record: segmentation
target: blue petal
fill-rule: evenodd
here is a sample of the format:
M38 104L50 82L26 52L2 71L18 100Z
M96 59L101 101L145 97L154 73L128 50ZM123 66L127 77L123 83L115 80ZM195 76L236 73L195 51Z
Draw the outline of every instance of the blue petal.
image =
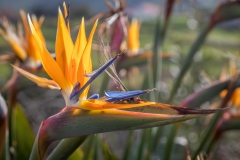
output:
M144 92L145 91L140 90L137 90L133 91L129 91L125 92L119 91L113 91L105 92L105 96L106 96L110 98L119 98L127 96L131 96L134 95L135 96L140 94Z
M106 100L109 102L120 100L128 99L133 98L137 96L143 95L143 94L148 93L153 90L136 90L134 91L126 91L128 92L115 91L105 92L105 96L109 99Z
M99 72L99 71L101 68L98 69L90 73L84 74L85 77L91 77L98 72Z
M99 94L94 94L92 95L87 99L99 99Z
M73 90L70 95L70 100L74 105L77 101L78 103L79 97L89 84L94 80L105 70L121 55L119 54L113 58L106 63L102 66L95 72L93 72L93 73L90 77L90 79L85 83L83 87L78 90Z

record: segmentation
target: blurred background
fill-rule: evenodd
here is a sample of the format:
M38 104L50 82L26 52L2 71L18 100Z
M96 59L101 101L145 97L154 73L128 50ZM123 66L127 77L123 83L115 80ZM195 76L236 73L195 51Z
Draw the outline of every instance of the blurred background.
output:
M195 0L179 0L175 4L164 44L162 52L171 56L162 60L163 64L161 69L162 73L161 80L156 88L159 90L161 103L165 103L169 96L172 85L180 69L180 66L189 49L202 29L206 24L217 5L224 1L220 0L211 0L207 1ZM204 44L200 49L194 58L194 63L185 77L175 98L173 104L178 105L182 100L195 91L206 86L219 79L223 67L228 69L230 59L239 62L240 46L240 18L220 24L209 33ZM22 105L35 134L36 134L41 121L58 112L64 107L64 101L59 91L55 91L41 88L36 85L25 78L21 78L22 83L27 85L18 86L22 90L17 95L17 99ZM15 26L20 19L19 10L24 9L27 13L34 14L38 17L42 15L46 17L42 27L43 34L46 40L48 50L54 53L58 8L64 1L32 0L0 0L0 17L6 16ZM157 0L128 0L126 12L129 17L141 20L140 39L141 48L152 45L157 17L163 10L166 2ZM76 0L65 1L66 3L70 2L70 23L73 37L76 37L77 33L76 27L78 26L82 16L87 20L100 12L108 10L103 0L94 1ZM178 145L189 144L191 150L195 150L200 136L200 130L207 125L205 117L186 121L181 127L175 140ZM239 141L240 137L239 131L226 133L223 138L214 149L216 159L228 159L229 155L234 159L239 159L240 155L240 145ZM147 72L146 65L132 67L129 69L121 69L119 72L123 73L127 72L127 76L121 76L122 80L129 90L140 89L143 83L145 74ZM102 136L117 155L121 155L127 132L121 132L117 133L109 133L101 134ZM12 69L9 64L0 64L0 89L12 75ZM8 43L0 36L0 55L12 51ZM103 76L100 76L92 85L89 95L99 92ZM100 66L98 60L103 58L100 52L93 49L92 55L94 61L93 65L95 69ZM185 151L175 147L176 153L172 158L175 159ZM201 106L203 108L211 108L215 101L219 101L216 99ZM139 131L135 131L135 139L139 140ZM162 146L166 141L166 137L163 136L161 140ZM97 36L95 36L94 43L99 44ZM168 135L169 130L164 130L163 135ZM89 33L92 24L89 24L90 27L86 27ZM5 97L8 93L2 93ZM236 63L237 67L240 65Z

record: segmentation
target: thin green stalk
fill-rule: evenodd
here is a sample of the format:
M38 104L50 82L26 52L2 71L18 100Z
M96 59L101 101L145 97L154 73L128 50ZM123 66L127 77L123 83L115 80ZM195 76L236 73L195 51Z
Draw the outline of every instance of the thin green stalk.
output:
M208 141L210 141L207 146L206 150L206 154L209 155L212 148L215 142L215 140L216 140L214 135L210 137L212 138Z
M12 146L12 109L13 107L11 103L8 105L8 125L9 133L8 140L9 146ZM10 102L9 99L8 101Z
M193 45L192 46L187 56L184 60L181 67L180 72L177 77L177 80L176 80L172 89L171 92L168 102L172 102L183 79L186 73L190 67L191 63L193 62L192 60L195 55L203 43L210 30L208 26L206 26L199 35L197 39Z
M164 127L158 127L156 134L155 133L154 139L152 145L152 152L155 152L157 148L158 144L159 141L162 135L163 131L162 132L163 128Z
M145 129L143 130L142 131L141 140L139 145L137 155L138 153L137 158L138 160L145 159L143 158L144 156L144 151L145 143L147 139L147 130Z
M211 120L202 137L200 141L200 144L198 148L194 154L193 153L192 159L195 160L203 148L206 143L207 139L213 135L214 134L213 130L214 132L215 127L218 122L218 121L222 116L225 113L223 112L219 112L214 115L214 116ZM223 100L219 108L223 108L225 107L232 96L236 88L237 88L240 81L240 77L239 77L233 82L235 83L230 83L228 88L228 92L224 99Z
M153 80L153 76L151 64L151 60L149 57L148 62L148 67L147 65L148 73L147 80L148 84L148 88L154 88ZM152 101L154 101L155 97L154 93L152 92L149 93L150 99Z
M84 158L82 159L86 160L90 159L91 155L91 152L93 148L92 146L93 146L94 137L93 136L95 135L91 135L88 140L87 142L86 149L84 153Z
M193 45L188 55L185 59L182 66L181 67L180 72L175 82L169 98L167 103L171 103L173 100L182 81L182 80L184 77L192 62L192 60L194 56L197 52L201 45L204 41L209 31L209 28L207 27L203 29L203 30L198 37L198 38ZM170 157L173 145L174 138L176 135L179 127L177 126L179 125L173 125L171 129L171 133L168 137L166 146L163 158L164 160L168 160Z
M151 159L152 151L152 142L153 144L152 137L152 128L148 128L150 129L147 129L147 140L148 138L147 143L147 153L146 158L147 160L151 160L152 158Z
M9 141L8 143L9 140L7 132L6 134L5 141L3 154L2 155L0 158L0 160L2 156L2 159L6 160L10 160L9 146Z
M30 160L38 160L39 159L38 152L38 138L40 129L42 124L41 124L38 131L37 135L36 135L34 143L32 149L29 159Z
M172 9L174 5L174 1L172 0L167 0L166 2L164 20L162 28L160 28L160 18L156 26L156 33L159 33L159 36L158 34L154 34L157 36L155 38L153 52L156 54L161 51L161 48L163 48L163 45L167 31L171 14L172 13ZM161 80L162 64L162 58L157 58L159 57L155 56L156 62L154 63L158 64L154 67L157 67L155 72L156 72L155 82L155 86L157 86L159 81ZM154 139L156 139L155 140L152 150L156 150L157 145L160 138L160 133L162 132L163 128L158 128L157 133ZM159 98L159 91L156 95L156 100L160 99ZM166 153L163 155L171 154L171 151L170 151ZM169 144L171 140L168 137L169 142ZM169 136L170 138L173 136ZM174 130L176 130L175 128ZM169 149L171 150L171 148Z
M165 150L163 156L163 160L169 160L171 157L171 152L174 145L174 140L177 134L179 127L181 123L177 123L173 125L172 125L170 130L170 134L169 135L165 146Z
M13 97L15 94L16 88L15 90L15 85L12 85L10 88L8 95L8 104L9 102L8 109L8 127L9 133L8 138L9 148L13 146L13 142L12 144L13 140L12 136L13 130L13 110L14 108ZM16 153L12 153L11 151L9 152L10 154L11 159L15 159L13 158L17 155L13 155Z
M107 89L109 82L109 77L106 73L106 76L105 74L103 79L102 84L99 91L99 95L104 95L104 91Z
M12 147L12 135L13 131L12 133L13 127L12 129L13 109L15 108L13 108L15 104L14 105L15 101L14 103L15 97L13 96L16 96L16 83L19 79L19 76L14 76L15 78L13 79L13 83L10 88L7 94L8 106L7 104L8 108L8 135L9 133L8 138L9 149L11 147ZM10 154L11 159L15 158L14 157L11 152L9 152Z
M223 113L228 115L226 116L221 117L221 118L214 130L214 133L211 139L210 144L209 142L206 146L206 153L209 155L215 143L221 138L222 134L228 131L233 130L239 130L240 128L240 124L239 126L240 120L238 114L235 118L235 115L227 112ZM231 117L228 117L229 116ZM227 117L229 118L226 118Z
M129 132L126 144L124 148L124 154L122 159L125 160L127 160L129 156L131 149L133 141L134 136L133 138L134 132L132 129L130 132L129 130Z
M195 160L200 153L209 137L211 136L212 133L213 135L213 131L215 127L215 126L217 123L220 117L222 117L223 113L224 112L218 112L218 113L213 116L215 117L213 117L205 131L201 137L200 142L200 144L198 148L194 153L192 157L193 160Z
M163 41L161 40L162 36L161 32L160 17L159 17L156 24L154 38L153 51L152 64L151 62L152 69L150 70L154 73L152 73L153 79L152 78L154 86L157 86L158 84L158 80L159 82L161 78L162 64L162 59L161 55L159 57L159 51L161 53L160 51L162 47L162 43ZM155 95L154 101L158 100L159 94L159 92L156 92Z
M102 143L104 143L100 141L100 142L99 141L99 136L97 133L94 137L94 147L93 160L98 160L99 159L98 155L99 147L99 143Z
M61 141L55 148L48 156L46 159L47 160L54 160L58 159L59 160L63 159L67 159L82 143L86 140L87 136L80 136L82 137L77 137L69 138L61 140Z

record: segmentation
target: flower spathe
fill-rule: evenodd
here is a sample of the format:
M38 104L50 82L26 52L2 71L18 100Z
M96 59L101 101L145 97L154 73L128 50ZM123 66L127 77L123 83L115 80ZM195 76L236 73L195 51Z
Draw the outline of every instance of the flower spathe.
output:
M0 29L0 34L7 40L17 57L28 67L32 68L36 68L40 66L41 62L39 54L39 50L37 50L37 48L34 37L31 33L27 20L27 18L26 13L22 10L20 10L20 14L24 28L25 33L24 37L23 32L21 29L21 25L19 24L18 28L18 32L17 33L15 29L11 23L5 18L1 19L1 23L4 29ZM40 20L37 19L35 15L32 15L33 24L35 29L39 36L39 37L44 45L45 45L45 40L41 30L41 27L44 20L43 16L38 19Z

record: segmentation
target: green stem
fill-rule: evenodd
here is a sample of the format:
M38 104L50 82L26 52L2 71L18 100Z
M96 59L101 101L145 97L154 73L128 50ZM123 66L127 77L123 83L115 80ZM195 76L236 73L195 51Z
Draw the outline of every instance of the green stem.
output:
M208 138L212 136L214 128L215 128L215 126L217 123L220 117L222 117L223 113L224 112L217 112L219 113L215 114L208 126L203 134L203 135L200 140L200 144L199 146L193 155L192 158L194 160L196 159L200 152L203 148Z
M154 86L157 86L159 81L161 80L162 64L162 59L161 55L159 57L159 51L161 53L160 51L162 47L162 44L163 40L161 39L164 34L161 33L161 30L160 17L159 17L156 24L154 37L153 52L152 60L151 67L152 65L151 71L153 72L152 74L153 78L152 79ZM155 93L155 98L152 100L154 101L158 100L159 95L159 91Z
M86 160L90 159L91 155L91 152L93 148L92 145L93 147L94 137L92 137L96 135L91 135L88 140L86 145L86 149L84 153L84 158L82 159Z
M148 83L148 88L154 88L153 79L153 74L151 64L151 60L149 57L148 61L148 65L147 66L148 74L147 72L148 76L146 78L148 79L146 79ZM155 98L154 93L155 92L151 92L149 93L150 99L150 101L154 101Z
M94 137L94 149L93 158L94 160L98 160L98 155L99 147L99 143L104 143L100 141L99 140L99 136L97 133Z
M8 140L9 146L12 146L12 111L13 105L12 107L10 103L8 106L8 125L9 133Z
M69 138L61 140L61 141L49 155L46 159L47 160L54 160L58 159L59 160L63 159L63 160L68 158L85 140L88 137L86 136L80 136L82 137L77 137Z
M157 148L158 144L159 141L162 135L163 131L162 132L163 128L164 127L159 127L157 130L156 134L155 134L153 143L152 144L152 152L155 152Z
M105 75L103 79L101 87L99 91L99 95L104 95L104 91L107 89L109 82L109 76L107 75Z
M213 137L215 127L218 122L219 119L223 116L224 112L218 112L218 113L214 115L214 116L211 120L210 124L209 124L207 129L205 131L200 141L200 145L199 146L195 153L193 154L192 159L195 160L200 152L203 148L206 143L207 139ZM240 77L238 77L235 81L234 83L230 83L228 88L228 92L224 99L223 100L219 108L223 108L226 107L228 102L232 96L240 81Z
M206 150L206 154L209 155L212 148L215 142L215 136L212 136L210 140L210 142L207 146Z
M139 146L137 154L138 154L137 157L138 160L145 159L143 158L144 156L144 148L147 137L147 130L145 129L143 130L142 131L141 140Z
M200 34L190 50L181 67L180 72L175 82L171 92L170 96L168 100L168 103L171 103L173 100L182 81L182 80L184 77L192 62L192 60L194 56L197 52L200 47L201 46L210 30L208 26L203 29L203 30ZM166 146L163 158L164 160L168 160L170 157L173 145L173 141L176 134L177 134L178 127L179 126L175 125L171 128L171 132L169 136L168 137Z
M165 150L163 156L163 160L169 160L171 157L171 152L174 145L174 141L176 134L177 136L178 129L181 123L177 123L173 125L172 125L170 129L170 133L167 140L165 147Z
M125 160L127 160L129 156L131 147L133 142L133 137L134 131L130 130L132 131L129 131L129 132L126 144L124 150L124 155L122 159Z
M190 66L193 61L192 60L195 55L203 43L206 37L210 30L209 26L205 27L199 35L197 39L191 48L187 56L183 62L181 67L180 72L177 77L177 80L176 80L172 89L171 92L168 102L172 102L183 79Z
M34 143L32 149L29 159L30 160L38 160L39 159L38 152L38 138L40 129L42 124L41 124L38 131L37 135L36 135Z
M152 152L152 142L153 144L152 137L152 128L148 128L150 129L147 129L147 144L148 146L146 159L149 160L153 159L151 158Z

